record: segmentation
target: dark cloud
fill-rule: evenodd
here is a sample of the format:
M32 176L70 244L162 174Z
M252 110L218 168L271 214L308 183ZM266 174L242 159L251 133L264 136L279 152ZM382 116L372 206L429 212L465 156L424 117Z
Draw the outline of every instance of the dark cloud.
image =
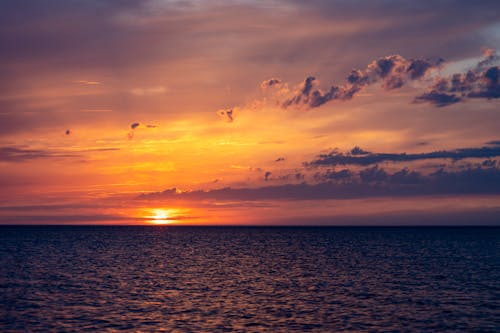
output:
M266 181L270 180L270 177L272 173L268 171L266 171L264 175L264 180Z
M389 176L385 170L378 167L380 166L376 165L374 166L360 171L359 174L361 180L366 183L381 183L386 181L390 177Z
M135 122L130 125L131 130L127 133L127 137L130 141L131 140L133 139L135 135L134 130L139 127L145 127L149 129L158 127L157 125L153 125L149 124L144 125L138 122Z
M320 182L315 184L302 183L298 184L289 184L256 188L227 188L204 191L180 192L173 190L141 195L140 198L147 199L174 199L199 201L200 200L234 201L285 200L306 200L347 199L376 197L407 196L438 195L461 195L484 194L496 195L500 194L500 170L494 167L479 166L468 167L458 171L447 171L442 168L431 174L426 175L405 168L391 174L377 166L363 170L356 174L348 170L334 171L327 172Z
M496 167L497 165L497 161L495 160L484 160L481 164L481 166L486 167Z
M420 173L416 171L412 171L407 168L404 168L392 174L390 174L383 169L376 165L373 167L367 168L363 170L359 171L358 176L362 183L369 184L392 184L401 185L418 184L422 184L426 182L425 176Z
M359 165L363 166L376 164L384 162L406 162L430 159L448 159L459 160L469 158L487 158L500 156L500 146L490 147L489 146L476 148L462 148L448 151L444 150L425 153L408 154L404 153L374 153L366 152L360 155L356 147L349 153L345 153L335 150L327 154L320 154L317 159L310 162L306 162L305 165L311 167L327 166L346 165Z
M281 162L285 161L285 158L284 157L280 157L276 159L275 162Z
M260 87L263 89L265 89L273 87L277 87L281 85L282 81L279 79L275 78L271 78L271 79L266 80L261 83Z
M328 90L324 91L318 88L318 82L314 76L307 77L297 90L294 96L281 103L283 107L295 106L318 107L332 100L349 100L357 93L367 86L372 84L379 83L387 90L397 89L414 80L418 80L424 77L431 69L439 67L444 60L440 59L434 61L423 59L407 59L399 55L392 55L383 57L373 61L363 70L355 69L348 75L344 84L340 85L332 85Z
M222 109L216 112L222 118L228 122L232 122L234 121L234 117L233 112L234 114L234 109L230 108L232 109Z
M495 99L500 98L500 79L499 81L500 73L500 66L498 67L491 67L486 70L480 77L477 85L477 89L473 90L468 93L467 97L474 98L480 98Z
M434 66L429 61L418 59L417 59L412 62L408 68L408 73L410 74L410 78L413 80L418 79L422 77L426 74L428 70L432 68ZM439 59L436 64L437 65L438 65L445 60Z
M346 169L344 169L339 171L331 170L327 170L326 172L322 173L315 173L314 177L316 181L327 181L331 180L337 182L347 182L351 180L353 176L353 174L350 170Z
M366 151L357 146L355 146L350 152L351 155L363 155L370 154L370 152L368 151Z
M295 180L299 181L303 181L305 179L305 175L303 173L299 172L298 172L293 175L295 179Z
M428 92L416 97L414 101L416 103L428 102L438 107L442 107L457 103L463 100L454 94L442 93L435 90L431 90L433 91Z
M500 57L497 53L495 49L487 48L483 50L484 59L479 62L477 66L477 70L482 70L490 66L491 66L500 61Z
M400 170L391 175L389 179L391 183L398 184L421 184L425 181L425 177L418 172L416 171L411 171L407 168L404 168Z
M446 106L471 99L483 98L488 99L495 99L500 98L500 67L492 65L500 60L500 57L492 49L487 49L484 54L485 58L478 62L475 67L463 73L456 73L448 77L444 77L438 78L434 84L429 89L429 91L415 98L414 103L428 102L439 107Z
M332 85L326 90L320 88L318 80L313 76L307 77L295 90L292 95L279 103L284 108L295 106L299 107L314 108L334 100L344 101L352 99L355 95L369 85L380 84L384 89L389 90L399 89L412 81L424 79L431 70L440 68L444 61L441 57L433 61L426 59L409 59L397 54L379 58L369 63L365 69L355 69L346 77L346 81L339 85ZM426 92L414 98L413 103L430 103L438 107L442 107L461 102L468 98L482 98L493 99L500 98L500 67L492 67L486 68L486 65L496 62L499 58L493 50L487 50L484 59L478 62L474 68L464 73L457 73L447 78L438 78ZM263 82L260 87L266 88L276 84L283 84L279 79L271 79ZM277 99L281 99L282 91L276 94Z

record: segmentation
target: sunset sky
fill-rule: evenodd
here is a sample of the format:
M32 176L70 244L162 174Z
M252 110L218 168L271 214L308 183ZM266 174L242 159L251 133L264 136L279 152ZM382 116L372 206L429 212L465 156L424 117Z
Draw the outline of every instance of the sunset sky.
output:
M0 224L291 224L295 225L396 224L500 224L500 1L249 1L191 1L147 0L143 1L71 0L33 1L5 0L0 5Z

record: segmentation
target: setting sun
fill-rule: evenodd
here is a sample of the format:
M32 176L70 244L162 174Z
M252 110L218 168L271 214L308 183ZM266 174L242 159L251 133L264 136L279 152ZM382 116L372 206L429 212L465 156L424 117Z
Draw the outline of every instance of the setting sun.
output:
M151 222L155 224L167 224L172 222L172 220L169 220L170 216L171 216L169 212L169 211L162 209L155 209L154 211L153 209L153 214L151 217Z
M177 222L177 218L179 214L179 211L175 209L170 209L157 208L153 209L148 209L145 215L144 216L148 221L149 223L158 224L169 224Z

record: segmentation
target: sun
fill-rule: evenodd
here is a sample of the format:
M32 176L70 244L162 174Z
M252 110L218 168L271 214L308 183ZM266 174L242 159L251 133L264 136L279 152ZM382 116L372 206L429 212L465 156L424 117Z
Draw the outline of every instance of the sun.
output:
M169 208L157 207L145 207L136 209L135 216L144 222L148 224L161 225L174 224L178 224L185 220L189 218L194 218L190 215L191 209L185 208L175 208L167 207Z
M150 221L151 223L156 224L167 224L175 222L175 219L172 219L172 213L170 210L166 209L153 209L151 212L152 215L146 217L151 220Z

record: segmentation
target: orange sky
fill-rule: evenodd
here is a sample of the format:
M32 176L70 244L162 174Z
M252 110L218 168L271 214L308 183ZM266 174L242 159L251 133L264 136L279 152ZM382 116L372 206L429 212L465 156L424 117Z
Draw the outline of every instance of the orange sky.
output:
M0 120L5 130L0 133L0 223L109 223L128 224L157 222L231 224L247 223L270 224L367 224L430 223L448 223L445 217L467 216L458 223L497 223L500 210L499 165L499 86L493 75L498 72L499 58L495 50L500 42L500 20L489 4L458 8L445 6L372 4L361 7L346 2L312 3L241 1L228 6L214 1L181 3L165 1L72 4L56 1L50 4L5 4L0 18L0 41L6 51L0 57ZM321 154L347 154L355 146L361 147L367 159L345 163L315 164ZM451 152L449 157L437 158L419 155L366 162L376 154L427 154L437 151ZM223 199L214 189L256 189L251 198L230 191ZM422 75L410 72L416 58L427 62ZM353 68L360 69L365 81L351 82L348 76ZM378 178L367 178L365 170L376 167L386 173ZM452 74L462 74L462 90L453 90ZM278 194L305 183L292 198ZM178 190L164 195L139 196L174 188ZM328 185L327 194L316 195L319 183ZM271 77L280 81L273 87L260 86ZM306 77L315 76L310 92L306 92ZM259 196L259 190L271 187L275 194ZM474 13L466 23L461 17L465 9ZM333 85L343 93L327 95ZM229 118L217 114L222 110L232 110ZM465 81L467 70L475 75L471 82ZM439 79L450 85L437 91ZM388 65L388 55L402 55ZM347 88L355 93L346 98ZM185 193L203 191L195 195Z

